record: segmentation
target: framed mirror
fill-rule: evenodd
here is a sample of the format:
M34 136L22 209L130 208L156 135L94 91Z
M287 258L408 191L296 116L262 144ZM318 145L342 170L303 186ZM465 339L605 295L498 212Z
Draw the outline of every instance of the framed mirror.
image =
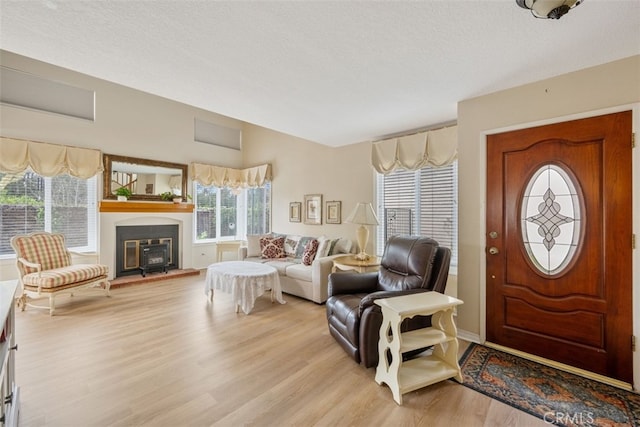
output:
M181 197L183 201L187 201L188 169L187 164L182 164L107 154L103 154L104 165L105 169L103 175L103 199L117 199L116 190L122 187L129 189L131 193L128 199L137 200L162 201L161 194L169 192Z

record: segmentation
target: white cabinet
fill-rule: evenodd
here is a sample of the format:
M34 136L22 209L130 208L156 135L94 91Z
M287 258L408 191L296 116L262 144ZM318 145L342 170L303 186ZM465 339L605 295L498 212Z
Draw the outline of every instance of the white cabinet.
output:
M15 334L15 293L18 285L18 281L9 281L5 282L0 282L0 360L1 364L0 377L0 426L17 426L19 413L19 389L15 382L15 355L16 351Z
M453 312L456 306L462 304L461 300L436 292L427 292L376 300L375 303L381 307L383 316L378 347L379 351L379 361L376 371L375 379L378 384L385 383L391 389L394 399L398 404L402 405L402 395L409 392L452 377L462 383L462 376L458 360L458 351L457 330L453 320ZM403 320L418 315L432 315L432 327L401 333L400 326ZM433 346L432 352L403 362L402 353Z

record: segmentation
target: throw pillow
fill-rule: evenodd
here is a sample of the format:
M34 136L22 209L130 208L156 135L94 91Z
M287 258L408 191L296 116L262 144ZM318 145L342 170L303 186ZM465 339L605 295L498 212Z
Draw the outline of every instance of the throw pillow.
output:
M270 235L247 235L247 257L260 257L262 254L260 240L263 237L267 237Z
M262 258L266 259L270 259L283 258L286 256L284 249L284 237L265 237L260 238L261 254Z
M318 238L318 249L316 255L316 257L324 257L328 256L331 240L323 236L322 236Z
M302 257L307 244L312 240L316 240L315 239L314 237L301 237L299 241L295 256L295 258L301 259Z
M284 250L287 257L296 257L296 251L298 246L300 242L301 236L295 235L287 235L284 242Z
M350 253L352 245L352 244L351 240L342 238L335 241L335 244L332 244L332 247L330 251L330 255L340 254L342 253L346 254Z
M335 248L337 244L340 239L333 239L329 242L327 255L334 255L338 253Z
M302 257L302 261L304 265L311 265L316 255L319 243L317 239L313 239L306 244Z

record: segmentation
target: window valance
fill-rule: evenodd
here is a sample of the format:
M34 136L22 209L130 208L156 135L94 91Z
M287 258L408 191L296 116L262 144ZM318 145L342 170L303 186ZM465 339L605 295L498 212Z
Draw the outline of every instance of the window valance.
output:
M451 164L457 157L457 125L448 127L379 141L372 143L372 165L379 173L387 174L396 169L415 170L428 166L440 167Z
M271 164L266 164L244 169L236 169L197 163L191 163L191 179L205 185L213 185L220 188L224 187L235 188L258 187L264 185L265 182L271 180Z
M39 175L50 177L65 174L84 179L90 178L103 170L102 155L100 150L81 148L38 142L0 137L0 172L16 173L24 171L29 167Z

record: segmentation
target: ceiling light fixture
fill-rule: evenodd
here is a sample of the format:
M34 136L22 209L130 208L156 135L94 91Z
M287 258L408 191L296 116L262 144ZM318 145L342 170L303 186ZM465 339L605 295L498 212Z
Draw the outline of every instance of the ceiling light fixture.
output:
M516 0L516 2L520 7L531 10L532 15L537 18L548 19L559 19L571 9L581 4L583 0Z

